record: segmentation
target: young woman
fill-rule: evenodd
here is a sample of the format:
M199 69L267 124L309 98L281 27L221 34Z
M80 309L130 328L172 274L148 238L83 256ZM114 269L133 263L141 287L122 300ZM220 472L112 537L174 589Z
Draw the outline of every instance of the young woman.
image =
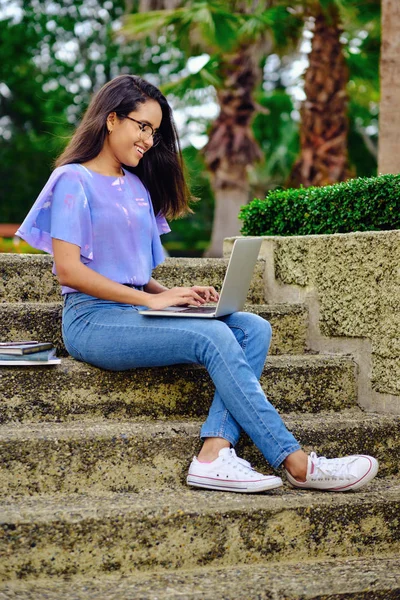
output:
M271 339L271 328L268 322L251 313L238 313L216 320L142 316L137 309L142 306L159 309L172 305L198 305L219 299L214 287L201 286L166 288L152 278L152 271L164 258L159 235L170 231L166 220L188 211L188 190L184 179L180 149L170 107L159 90L139 77L123 74L105 85L94 98L69 144L57 161L55 169L17 234L33 246L54 255L54 270L62 287L64 302L62 329L66 348L74 358L104 369L117 370L185 363L198 363L206 367L217 389L207 419L201 428L202 448L190 465L187 484L198 487L239 492L257 492L282 486L281 478L257 473L233 451L243 428L275 469L283 463L290 482L294 487L338 491L361 488L377 474L378 464L374 458L360 455L331 459L306 454L264 395L259 382Z

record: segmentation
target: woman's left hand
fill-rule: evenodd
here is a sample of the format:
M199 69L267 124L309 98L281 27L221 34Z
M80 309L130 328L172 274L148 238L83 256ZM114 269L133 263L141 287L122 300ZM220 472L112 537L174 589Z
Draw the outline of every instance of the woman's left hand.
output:
M217 291L211 286L191 286L191 289L201 296L207 302L217 302L219 299L219 295Z

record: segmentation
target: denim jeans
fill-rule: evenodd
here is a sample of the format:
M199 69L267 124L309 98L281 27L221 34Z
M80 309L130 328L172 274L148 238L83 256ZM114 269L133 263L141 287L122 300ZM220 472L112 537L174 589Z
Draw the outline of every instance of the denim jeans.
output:
M271 325L255 314L240 312L218 319L183 318L175 317L149 317L139 314L137 306L98 299L82 293L71 293L65 297L63 315L63 337L67 350L74 358L104 369L117 371L140 367L163 366L182 363L195 363L205 366L214 383L216 390L207 418L201 429L201 438L222 437L235 446L243 429L257 446L272 467L278 467L287 456L300 448L299 443L287 429L278 413L267 399L259 383L271 339Z

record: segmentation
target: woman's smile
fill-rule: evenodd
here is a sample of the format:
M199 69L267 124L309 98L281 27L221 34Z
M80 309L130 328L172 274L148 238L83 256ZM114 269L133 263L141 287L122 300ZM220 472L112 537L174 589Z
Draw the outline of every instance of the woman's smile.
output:
M144 148L136 144L134 144L136 151L140 158L142 158L142 157L146 151Z

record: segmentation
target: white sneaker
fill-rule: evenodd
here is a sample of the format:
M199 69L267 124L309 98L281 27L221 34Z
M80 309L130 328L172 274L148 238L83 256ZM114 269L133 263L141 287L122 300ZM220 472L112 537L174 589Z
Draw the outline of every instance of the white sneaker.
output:
M194 457L189 469L189 473L187 477L187 484L192 486L215 490L246 493L251 493L269 490L279 487L283 485L281 478L274 476L267 476L259 473L252 469L250 463L236 456L235 449L223 448L219 453L219 457L210 463L203 463L199 461Z
M287 477L292 486L299 488L324 490L329 491L346 491L359 489L371 481L377 473L378 469L378 462L375 458L364 455L354 455L341 458L329 459L325 457L318 457L315 453L311 453L308 459L307 475L305 482L298 481L292 477L288 471L286 471Z

